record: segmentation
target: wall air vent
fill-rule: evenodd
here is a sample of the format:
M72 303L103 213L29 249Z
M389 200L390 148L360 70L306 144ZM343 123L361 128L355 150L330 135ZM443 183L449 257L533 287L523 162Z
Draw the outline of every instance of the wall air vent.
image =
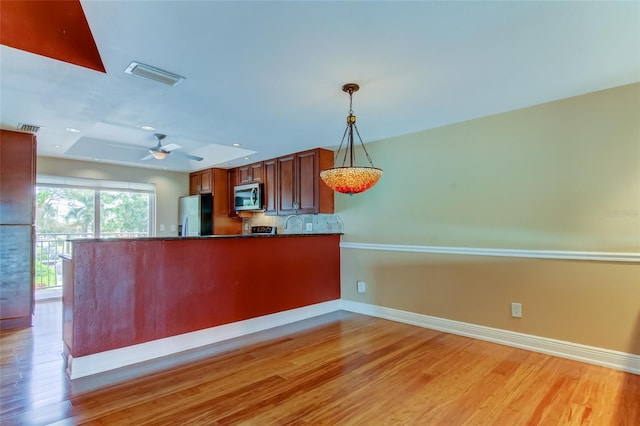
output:
M18 123L17 130L34 134L38 132L41 127L42 126L32 124Z
M140 63L134 61L125 69L125 73L130 74L149 79L171 86L174 86L186 78L173 73Z

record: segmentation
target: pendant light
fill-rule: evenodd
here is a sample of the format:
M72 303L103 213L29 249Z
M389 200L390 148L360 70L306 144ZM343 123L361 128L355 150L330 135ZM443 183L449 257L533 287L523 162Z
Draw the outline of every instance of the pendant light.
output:
M321 179L333 190L341 193L352 194L363 192L375 185L382 175L382 170L373 166L372 161L363 143L356 125L356 119L352 109L352 94L360 89L357 83L348 83L342 86L343 91L349 94L349 102L350 106L349 113L347 117L347 125L340 145L336 154L335 161L337 166L345 138L349 138L343 154L341 166L319 172ZM359 167L355 165L354 136L354 130L359 140L370 166L371 167Z

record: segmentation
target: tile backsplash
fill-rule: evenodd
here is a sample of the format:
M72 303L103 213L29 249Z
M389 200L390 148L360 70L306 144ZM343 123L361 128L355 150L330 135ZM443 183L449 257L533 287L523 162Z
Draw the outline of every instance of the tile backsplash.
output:
M249 234L252 226L277 226L277 234L299 234L303 233L307 234L318 233L343 233L343 223L339 216L332 214L306 214L286 216L268 216L261 213L254 213L253 217L249 218L243 218L243 234Z

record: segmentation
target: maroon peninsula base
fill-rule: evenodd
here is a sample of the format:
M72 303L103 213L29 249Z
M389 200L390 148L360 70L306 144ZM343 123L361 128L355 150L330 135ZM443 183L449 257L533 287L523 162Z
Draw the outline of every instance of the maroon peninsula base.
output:
M63 339L66 352L76 358L270 314L333 300L340 299L340 236L336 234L288 236L240 236L197 238L158 238L105 240L74 240L72 256L64 259L63 318Z

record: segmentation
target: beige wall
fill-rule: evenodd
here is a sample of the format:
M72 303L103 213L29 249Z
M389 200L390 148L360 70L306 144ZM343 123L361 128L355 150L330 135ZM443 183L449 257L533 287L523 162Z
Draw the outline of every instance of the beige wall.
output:
M181 173L142 168L137 168L106 164L97 162L89 162L69 160L49 157L37 157L37 174L110 180L128 182L150 183L156 185L156 236L177 236L177 231L171 231L171 225L178 224L178 197L189 194L189 173ZM165 231L160 231L160 224L165 224Z
M385 171L381 181L370 191L354 196L336 195L336 211L345 223L344 242L541 250L640 252L640 84L635 84L372 143L366 146L376 165ZM640 263L630 263L477 257L342 249L342 298L418 313L640 354ZM524 318L510 318L510 302L523 303ZM367 280L367 294L355 293L355 280Z

